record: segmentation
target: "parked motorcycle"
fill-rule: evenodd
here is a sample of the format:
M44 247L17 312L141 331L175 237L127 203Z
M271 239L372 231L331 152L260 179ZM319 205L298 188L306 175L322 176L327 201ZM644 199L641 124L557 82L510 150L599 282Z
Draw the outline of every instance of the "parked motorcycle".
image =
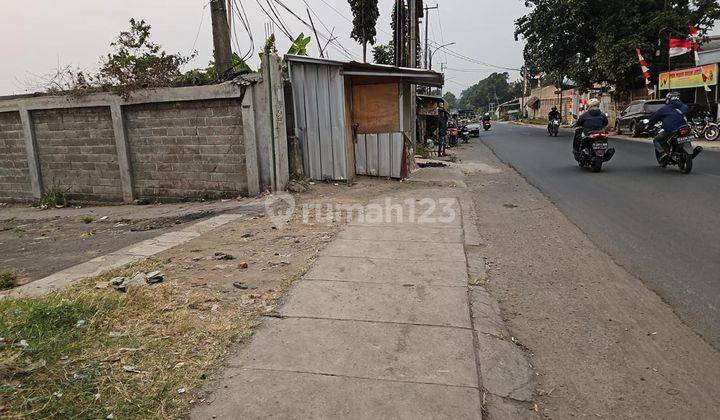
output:
M691 126L687 125L674 132L668 141L670 148L670 158L665 162L661 162L661 153L655 150L656 159L661 167L665 168L669 165L677 165L683 174L691 174L693 167L693 161L704 149L699 146L693 148L692 141L695 137Z
M486 131L490 130L491 126L491 122L489 121L483 121L483 127L485 131Z
M560 124L560 120L555 119L549 122L548 129L550 136L554 136L557 137L559 133Z
M582 134L582 141L580 151L574 153L575 158L581 168L590 167L593 172L601 172L603 164L611 160L615 152L615 148L610 148L608 143L609 135L606 131L597 131L588 135Z
M703 118L692 119L691 127L697 138L702 139L709 141L716 141L720 136L720 129L716 123L712 121L710 117L707 116Z
M468 125L464 125L460 127L458 134L460 139L461 139L462 143L469 143L470 136L470 132L467 126Z
M454 127L451 127L448 131L448 145L451 147L456 147L458 143L458 128Z

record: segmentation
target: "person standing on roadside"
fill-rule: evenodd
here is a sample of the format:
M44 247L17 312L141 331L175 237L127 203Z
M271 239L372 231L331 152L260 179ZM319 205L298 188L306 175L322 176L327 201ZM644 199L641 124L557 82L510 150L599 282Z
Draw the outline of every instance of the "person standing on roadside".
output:
M445 151L447 143L447 137L449 118L449 113L445 110L444 105L440 104L438 111L438 157L446 156Z

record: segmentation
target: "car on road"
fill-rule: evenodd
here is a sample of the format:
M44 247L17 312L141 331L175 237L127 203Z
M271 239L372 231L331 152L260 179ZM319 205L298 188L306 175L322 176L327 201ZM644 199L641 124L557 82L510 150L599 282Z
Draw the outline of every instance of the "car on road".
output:
M479 137L480 135L480 130L481 128L479 123L471 123L467 125L469 132L470 137Z
M643 123L643 120L648 119L653 113L661 108L665 105L665 100L638 100L632 102L620 115L615 124L615 130L617 134L621 134L626 130L634 137L638 137L644 134L649 134L652 128Z

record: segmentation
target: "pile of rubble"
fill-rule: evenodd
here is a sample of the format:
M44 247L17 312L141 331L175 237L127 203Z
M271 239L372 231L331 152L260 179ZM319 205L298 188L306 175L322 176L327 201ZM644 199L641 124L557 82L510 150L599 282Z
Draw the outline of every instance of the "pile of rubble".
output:
M104 289L111 288L120 292L124 292L133 287L156 284L164 281L164 275L159 271L154 271L149 273L139 272L134 274L131 278L125 277L116 277L106 282L100 282L96 284L96 289Z

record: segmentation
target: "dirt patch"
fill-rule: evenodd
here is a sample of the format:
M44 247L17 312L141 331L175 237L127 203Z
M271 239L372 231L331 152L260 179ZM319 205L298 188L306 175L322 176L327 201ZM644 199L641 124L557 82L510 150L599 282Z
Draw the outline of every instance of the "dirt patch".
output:
M276 316L276 308L288 287L307 270L319 251L334 238L344 222L340 219L311 224L303 223L303 213L299 211L278 228L269 217L246 215L220 228L132 267L83 281L67 289L44 297L0 302L0 417L11 415L47 418L63 417L118 418L176 418L186 416L191 405L204 399L200 390L236 343L248 339L264 317ZM311 186L312 190L296 197L299 205L306 203L365 203L387 193L410 188L397 182L366 180L350 187L322 184ZM119 275L131 276L137 271L160 270L165 277L162 283L131 288L125 294L109 288L96 289L97 284Z
M109 207L106 211L96 208L83 211L77 208L68 208L66 212L54 209L48 212L53 217L39 218L35 212L30 218L12 217L0 221L0 271L12 271L18 275L18 286L44 277L64 269L155 236L178 229L194 221L210 217L222 211L232 211L232 208L215 208L195 210L192 204L188 204L183 209L159 213L157 208L130 206L121 207L122 211L112 211L116 208ZM235 208L244 208L247 213L262 215L263 209L259 206L251 206L244 203L235 201ZM112 216L102 216L108 212Z

